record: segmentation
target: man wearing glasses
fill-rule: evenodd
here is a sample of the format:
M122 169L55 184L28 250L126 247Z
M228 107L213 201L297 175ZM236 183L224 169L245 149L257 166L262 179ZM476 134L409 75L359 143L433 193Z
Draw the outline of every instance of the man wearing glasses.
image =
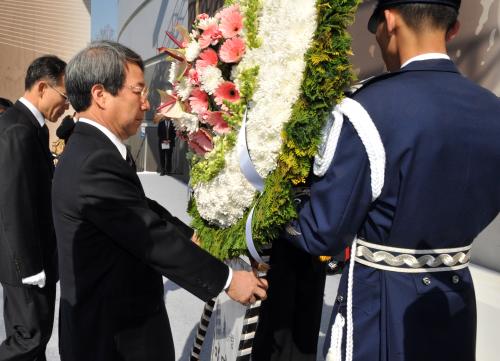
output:
M54 312L56 283L58 279L56 242L51 209L51 185L54 166L49 147L48 131L45 121L56 122L68 107L68 101L65 93L64 80L65 62L54 56L45 56L35 59L27 70L24 95L0 117L0 282L3 286L4 306L4 316L7 339L0 345L0 360L45 360L45 349L52 332Z
M225 290L230 297L242 303L254 303L257 298L266 299L267 281L257 279L252 272L230 270L227 266L204 251L190 240L193 231L157 203L146 197L132 161L123 142L136 133L149 107L144 77L144 65L141 58L131 50L115 42L95 42L79 53L69 62L66 72L66 86L71 103L80 116L69 142L59 161L54 177L53 192L54 221L57 237L61 283L60 322L60 352L62 361L175 360L172 336L164 303L162 274L206 302Z

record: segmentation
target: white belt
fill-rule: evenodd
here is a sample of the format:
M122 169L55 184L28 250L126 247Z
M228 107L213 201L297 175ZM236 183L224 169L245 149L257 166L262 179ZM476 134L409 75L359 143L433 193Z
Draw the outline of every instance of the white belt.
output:
M388 271L406 273L422 273L451 271L465 268L469 265L471 245L464 247L440 249L430 249L420 250L385 246L368 242L364 240L358 239L354 260L359 263L374 268Z
M331 345L325 361L341 361L341 348L344 324L347 328L346 351L346 361L351 361L353 357L353 324L352 305L354 278L353 279L354 264L359 263L374 268L389 271L407 273L416 273L439 272L449 271L461 269L467 267L469 263L471 245L465 247L441 249L425 249L420 250L392 247L372 243L356 238L352 245L352 253L353 257L349 265L348 276L347 295L346 316L347 320L338 312L332 330L332 334Z

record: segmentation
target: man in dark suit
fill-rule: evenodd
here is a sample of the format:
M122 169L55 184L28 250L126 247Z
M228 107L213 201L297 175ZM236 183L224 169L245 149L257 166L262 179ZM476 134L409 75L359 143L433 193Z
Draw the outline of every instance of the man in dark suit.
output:
M4 316L7 339L0 345L0 360L45 360L45 349L52 333L55 299L55 286L58 279L56 243L51 210L51 184L54 166L49 147L48 131L44 121L56 122L68 107L63 78L66 63L54 56L45 56L37 59L29 66L26 76L24 96L5 112L0 119L0 281L3 287L4 299Z
M176 134L174 125L170 119L164 117L158 124L157 129L158 141L159 145L160 167L160 175L170 174L172 171L172 156L175 145L175 138Z
M163 297L162 274L206 302L225 290L231 298L243 303L253 303L258 298L265 298L266 281L256 278L252 272L233 271L190 241L193 231L155 202L146 197L123 141L136 133L149 106L141 58L128 48L114 42L97 42L84 49L69 62L66 74L66 86L71 103L80 116L67 147L63 153L55 173L53 187L53 208L58 247L61 279L60 326L60 351L62 361L175 360L172 337Z
M335 108L331 138L326 156L317 158L316 178L311 188L310 199L302 203L299 220L293 224L297 231L287 237L292 243L313 254L335 254L352 244L352 260L343 273L333 313L334 323L327 360L384 361L391 360L475 361L476 313L474 289L468 266L470 247L474 239L500 212L500 102L496 96L463 77L446 54L446 42L458 32L457 15L461 0L379 0L368 27L376 35L389 73L369 81L349 99L345 100ZM340 133L334 132L337 125Z

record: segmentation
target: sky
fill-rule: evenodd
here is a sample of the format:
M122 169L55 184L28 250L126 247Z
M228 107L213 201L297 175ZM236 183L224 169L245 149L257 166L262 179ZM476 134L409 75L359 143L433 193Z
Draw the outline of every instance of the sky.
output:
M101 39L104 33L108 36L112 35L112 38L106 40L116 40L118 18L117 7L118 0L91 0L91 28L92 40Z

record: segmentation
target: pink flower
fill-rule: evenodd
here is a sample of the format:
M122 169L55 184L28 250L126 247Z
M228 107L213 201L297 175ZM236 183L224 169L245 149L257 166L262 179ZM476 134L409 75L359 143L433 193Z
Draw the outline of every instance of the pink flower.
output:
M204 68L208 66L216 66L218 62L218 57L216 51L211 48L209 48L205 50L199 55L199 60L196 61L196 67L198 70Z
M209 18L209 15L205 13L202 13L197 16L197 20L205 20Z
M189 97L189 101L191 109L194 113L201 114L207 111L208 109L208 95L199 88L195 88L191 93L191 96Z
M200 37L199 42L201 48L204 49L211 45L216 45L221 37L222 39L222 34L217 25L218 24L209 24L211 25L207 26Z
M204 129L200 128L199 130L189 135L189 140L188 144L190 148L194 150L197 154L202 155L212 150L213 148L212 138L210 134Z
M214 131L220 134L228 133L231 129L228 124L224 119L223 116L224 112L209 112L207 117L206 122L207 123L212 126Z
M226 81L219 85L215 92L216 102L222 104L222 100L227 100L231 102L236 102L240 99L240 95L234 83L227 81Z
M221 16L221 20L219 28L222 34L226 38L232 38L240 33L242 29L243 25L243 18L239 11L233 11L231 12L225 12Z
M240 12L240 10L239 5L235 4L235 5L230 6L223 9L215 15L215 18L220 19L221 19L228 16L230 14L234 12Z
M200 80L199 79L199 75L197 71L195 69L191 68L188 73L188 78L189 82L193 85L199 85Z
M235 63L239 61L242 57L245 51L245 44L243 40L239 37L234 37L236 38L229 39L224 42L219 51L219 55L221 60L227 63Z

